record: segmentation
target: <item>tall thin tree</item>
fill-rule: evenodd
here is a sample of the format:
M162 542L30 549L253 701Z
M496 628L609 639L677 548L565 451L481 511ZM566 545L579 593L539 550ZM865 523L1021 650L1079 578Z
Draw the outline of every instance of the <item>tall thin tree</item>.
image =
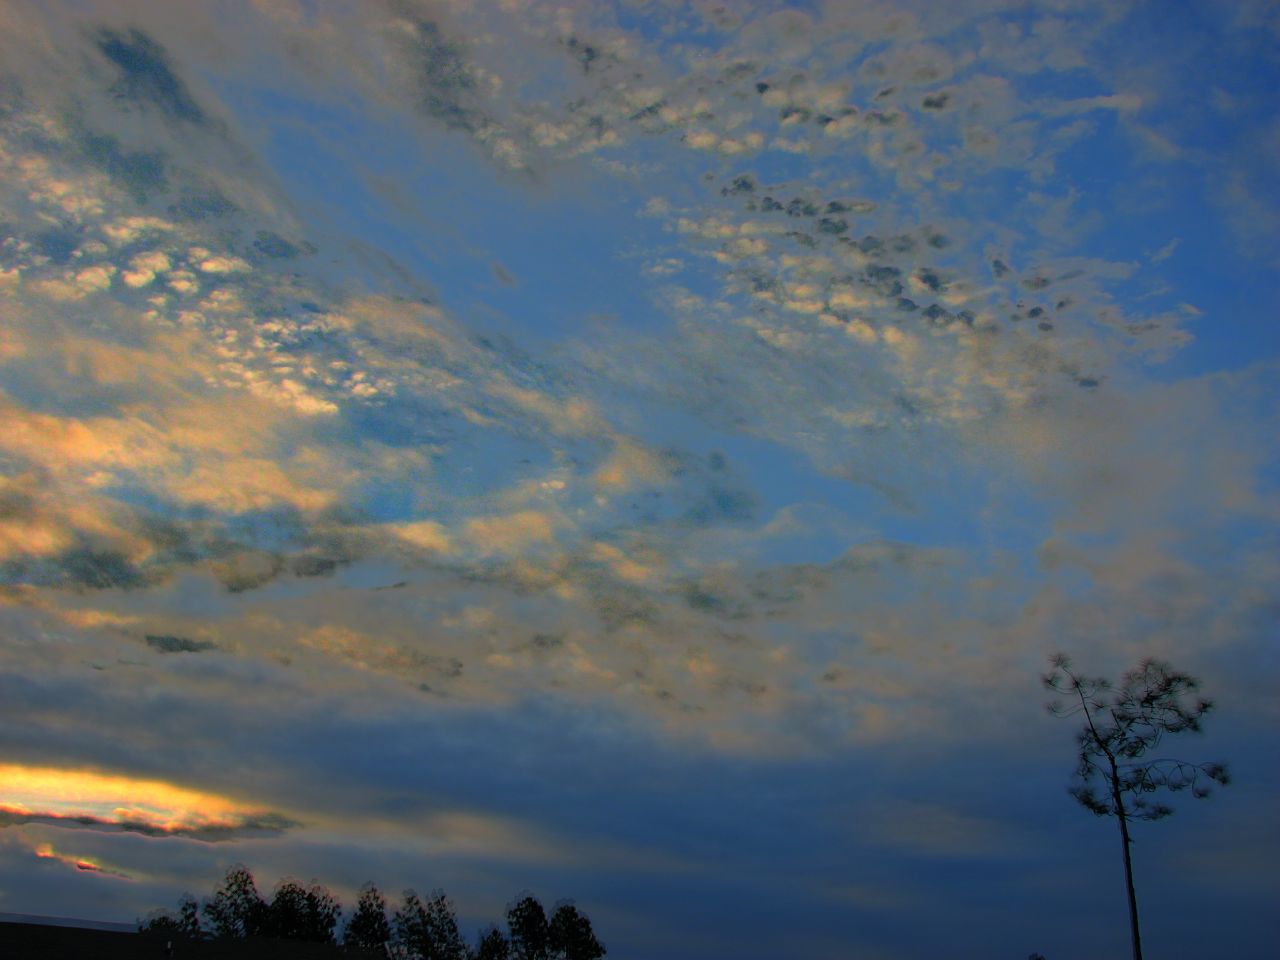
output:
M1223 762L1194 763L1180 759L1148 756L1168 735L1201 731L1201 719L1213 709L1212 701L1195 696L1200 682L1160 660L1148 659L1122 677L1116 689L1106 679L1078 676L1069 658L1059 653L1051 658L1051 670L1041 678L1045 687L1060 696L1048 705L1050 712L1059 717L1083 716L1085 723L1077 734L1078 759L1070 792L1078 802L1097 816L1116 816L1121 836L1133 958L1143 960L1132 862L1130 826L1131 821L1154 821L1172 814L1172 808L1151 798L1158 790L1180 791L1188 788L1197 799L1210 795L1209 782L1226 785L1230 778Z

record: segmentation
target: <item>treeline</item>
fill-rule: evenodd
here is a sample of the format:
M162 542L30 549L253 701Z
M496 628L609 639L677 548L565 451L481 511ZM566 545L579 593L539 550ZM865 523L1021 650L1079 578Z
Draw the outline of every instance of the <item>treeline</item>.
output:
M306 888L291 878L281 881L268 901L259 894L252 872L241 865L230 869L222 883L202 906L188 894L181 899L177 913L162 910L138 925L141 931L194 939L268 938L337 945L358 950L377 950L402 960L598 960L607 953L593 932L590 920L571 903L560 903L549 918L537 898L526 895L511 903L506 912L506 932L493 924L479 933L474 944L466 942L459 929L453 904L441 889L424 899L412 890L406 891L399 906L389 913L385 895L373 883L365 886L338 939L342 907L330 891L318 883Z

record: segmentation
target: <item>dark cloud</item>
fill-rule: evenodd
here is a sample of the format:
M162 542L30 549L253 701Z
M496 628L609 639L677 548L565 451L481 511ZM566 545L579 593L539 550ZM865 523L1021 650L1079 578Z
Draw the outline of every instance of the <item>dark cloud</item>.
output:
M948 287L947 283L936 270L929 268L923 268L916 272L916 278L932 292L937 293L944 291Z
M885 297L897 297L903 293L903 286L900 279L902 272L899 268L889 265L872 263L863 270L862 282Z
M270 813L240 818L235 824L202 826L161 826L143 821L124 819L118 821L90 816L63 816L52 814L29 814L0 810L0 829L27 824L39 824L109 833L133 833L151 837L181 837L210 843L229 842L255 837L280 835L301 825L298 821L277 813Z
M607 630L614 631L633 624L653 625L661 621L660 608L641 591L630 588L607 586L603 584L592 584L590 594L595 611Z
M951 324L955 319L955 315L935 302L923 310L923 316L934 326L942 327Z
M138 588L146 584L149 578L123 554L112 550L81 547L66 551L56 557L42 560L10 560L0 567L0 582L25 583L41 586L71 586L97 590Z
M165 189L168 181L163 155L157 151L131 151L124 148L115 136L80 129L74 141L84 159L92 165L104 171L116 185L126 192L138 203L145 203L150 196Z
M535 634L527 643L527 647L536 652L545 653L552 651L563 646L565 641L563 634L541 633Z
M192 123L203 123L205 113L195 101L180 78L172 71L165 50L148 35L136 29L124 33L107 29L98 34L97 45L102 54L119 69L121 75L110 91L122 99L157 106L171 119Z
M435 22L420 21L413 26L411 53L420 87L420 104L427 113L451 128L475 134L484 124L486 117L468 101L476 86L475 77L463 54L462 45L447 38Z
M678 593L691 610L725 619L737 620L747 618L750 614L746 604L716 581L708 578L685 581L679 588Z
M502 264L496 261L491 261L490 266L491 271L495 279L501 284L508 287L513 287L517 285L517 280Z
M142 586L146 581L140 570L122 553L109 550L80 549L68 552L61 557L59 564L67 580L72 583L96 589L123 588L127 589Z
M144 639L148 646L162 653L196 653L216 649L218 645L211 641L195 640L181 636L162 634L147 634Z
M271 259L293 259L303 252L301 248L288 241L275 232L259 230L252 245L253 250L264 257Z
M331 575L338 566L338 560L327 556L305 555L294 558L290 564L293 573L300 577L318 577Z
M789 201L785 208L788 216L795 217L816 217L820 211L818 206L810 200L804 198L796 197Z
M35 234L31 239L31 244L36 253L47 258L54 264L63 265L70 261L81 241L80 232L67 228L56 228Z
M575 61L579 63L584 73L589 73L601 56L601 51L594 45L571 35L564 42L565 47Z
M228 215L236 211L236 207L221 191L211 187L186 189L176 202L169 206L169 210L173 215L197 222Z

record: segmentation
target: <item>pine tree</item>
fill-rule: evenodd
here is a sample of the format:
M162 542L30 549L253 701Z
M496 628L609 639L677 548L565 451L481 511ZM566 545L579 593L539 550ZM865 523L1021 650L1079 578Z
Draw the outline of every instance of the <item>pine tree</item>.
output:
M492 926L480 936L476 948L472 954L473 960L509 960L510 954L510 945L507 939L496 926Z
M508 908L507 919L513 960L548 960L548 925L544 910L538 900L529 895L525 895Z
M1082 716L1086 722L1077 735L1078 759L1070 794L1095 816L1116 816L1121 836L1133 958L1142 960L1141 938L1132 868L1130 822L1157 820L1172 814L1172 808L1150 798L1158 790L1180 791L1188 788L1195 798L1209 796L1209 783L1227 784L1230 776L1223 763L1192 763L1181 759L1148 757L1166 736L1201 731L1201 719L1212 710L1213 702L1200 698L1187 702L1200 686L1197 680L1159 660L1148 659L1124 675L1117 690L1106 679L1077 676L1068 657L1059 654L1050 659L1052 670L1041 679L1046 688L1064 697L1048 705L1055 716Z
M363 887L355 909L345 930L343 941L344 945L366 948L376 948L391 940L391 931L386 912L387 906L385 898L375 885L371 883Z
M562 903L553 914L548 927L548 946L550 956L556 960L598 960L606 955L606 950L595 936L589 919L570 903Z

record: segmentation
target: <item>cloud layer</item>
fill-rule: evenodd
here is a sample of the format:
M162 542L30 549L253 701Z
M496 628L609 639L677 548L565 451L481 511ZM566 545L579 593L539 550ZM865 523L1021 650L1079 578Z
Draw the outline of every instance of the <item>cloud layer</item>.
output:
M1015 942L1050 955L1119 949L1103 932L1050 943L1055 901L1096 912L1087 860L1051 872L1063 849L1097 839L1059 796L1070 737L1039 716L1038 672L1051 649L1113 674L1152 654L1201 674L1225 708L1210 749L1237 755L1274 740L1277 358L1273 336L1275 181L1247 145L1274 141L1272 20L1259 4L1157 24L1142 4L750 4L447 2L157 4L0 5L0 704L1 910L49 913L60 898L105 916L147 912L240 859L273 876L316 874L349 894L364 881L450 889L468 917L488 917L521 885L579 897L617 956L772 955L804 928L813 956L930 956L941 943L903 921L953 896L934 929L985 917L971 954ZM1214 909L1177 910L1179 887L1163 880L1170 944L1199 942L1173 919L1217 914L1245 953L1260 933L1244 916L1275 887L1257 867L1278 851L1260 813L1276 772L1260 766L1170 845L1151 851L1153 875L1201 857L1241 880L1200 891ZM782 919L734 927L789 883ZM699 942L700 918L722 918L726 940Z

